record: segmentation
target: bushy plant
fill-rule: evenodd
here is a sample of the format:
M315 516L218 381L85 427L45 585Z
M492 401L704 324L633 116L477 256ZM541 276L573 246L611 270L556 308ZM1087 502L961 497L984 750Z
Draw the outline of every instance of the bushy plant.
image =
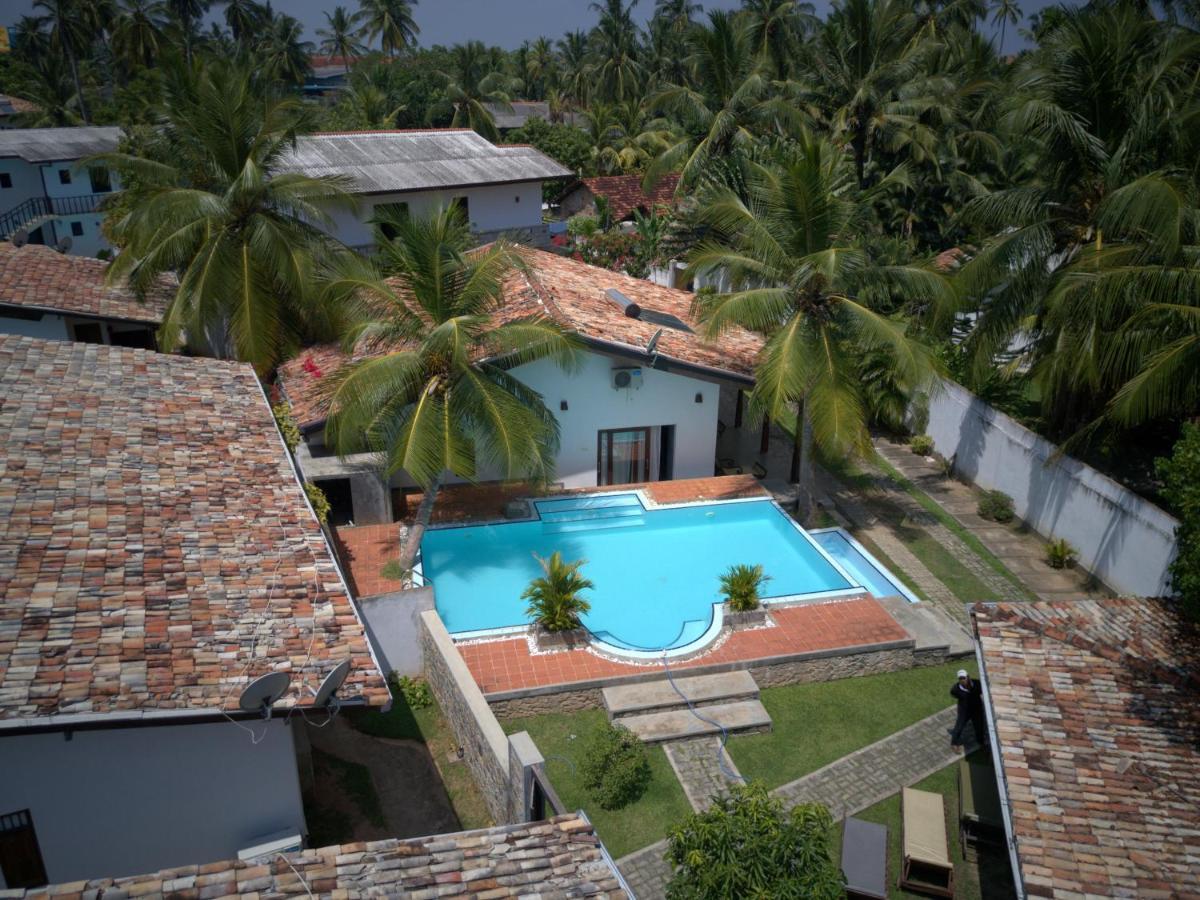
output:
M934 450L934 441L929 435L919 434L910 438L909 445L912 452L917 455L924 456L928 456Z
M579 214L570 218L567 223L567 233L573 237L580 238L584 238L592 236L599 230L599 223L597 218L593 216L584 214Z
M304 488L307 496L319 521L322 525L326 525L331 506L323 490L315 484L311 482L304 482Z
M651 772L645 747L638 737L622 726L605 723L590 738L585 751L581 772L584 786L593 800L606 810L619 809L635 801L642 796L650 782Z
M1077 556L1077 552L1073 546L1063 538L1048 541L1046 548L1046 561L1052 568L1059 569L1067 568L1075 563Z
M764 573L762 565L735 564L719 576L720 591L734 612L747 612L758 608L760 604L762 586L771 578Z
M528 601L526 614L532 617L535 623L550 632L559 632L581 627L580 617L590 611L590 603L581 596L582 592L593 588L594 584L579 572L587 560L581 559L569 563L564 561L560 551L555 551L549 559L536 557L545 574L532 580L520 598Z
M420 709L428 707L433 704L433 695L429 684L424 678L415 678L408 676L400 676L395 679L395 686L402 695L409 709Z
M943 477L948 479L954 477L955 471L955 457L946 457L940 454L935 454L934 456Z
M810 900L839 900L845 896L845 879L831 852L835 826L828 810L820 804L803 803L786 812L781 800L770 795L761 783L734 787L729 794L716 797L707 811L691 814L669 832L667 856L675 871L666 893L670 900L716 900L751 897L803 898Z
M289 451L294 453L301 439L301 434L293 416L290 405L286 401L272 405L272 411L279 430Z
M977 512L980 517L1000 523L1007 523L1013 520L1015 514L1013 501L1011 497L999 490L990 490L984 492L978 501Z
M1188 422L1183 427L1181 436L1175 445L1171 457L1158 460L1157 470L1164 483L1162 493L1181 522L1176 530L1177 556L1170 565L1173 589L1178 594L1184 610L1191 618L1200 619L1200 426Z

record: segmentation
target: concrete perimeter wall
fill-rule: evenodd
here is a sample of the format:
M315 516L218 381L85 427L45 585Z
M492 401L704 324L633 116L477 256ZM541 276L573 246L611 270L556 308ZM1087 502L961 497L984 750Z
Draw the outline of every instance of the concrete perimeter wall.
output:
M945 381L929 396L927 432L939 453L954 460L956 472L982 488L1000 490L1013 498L1016 514L1042 536L1064 538L1078 550L1080 563L1113 590L1129 596L1162 596L1170 593L1168 566L1176 554L1175 531L1178 521L1098 471L1067 455L1053 460L1057 447L978 398L957 383Z
M420 617L424 612L434 609L433 587L423 587L367 597L358 600L364 623L384 670L384 674L419 675L424 671L424 652L420 638L422 631Z
M420 636L428 682L464 753L464 760L470 769L496 823L515 823L528 821L535 766L539 767L545 762L527 732L506 736L435 610L420 613Z

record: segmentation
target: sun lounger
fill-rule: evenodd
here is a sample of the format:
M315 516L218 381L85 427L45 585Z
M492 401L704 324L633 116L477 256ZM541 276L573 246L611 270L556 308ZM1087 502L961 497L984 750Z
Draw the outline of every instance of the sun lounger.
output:
M943 797L939 794L904 788L902 794L902 809L904 833L902 873L899 883L900 887L941 897L952 898L954 894L954 870L949 854Z
M1002 842L1004 833L999 794L994 767L984 762L964 759L959 761L959 814L961 845L964 858L968 844L975 845L982 842Z
M842 843L841 866L846 879L846 894L848 898L871 898L875 900L887 900L887 830L886 826L850 817L845 820Z

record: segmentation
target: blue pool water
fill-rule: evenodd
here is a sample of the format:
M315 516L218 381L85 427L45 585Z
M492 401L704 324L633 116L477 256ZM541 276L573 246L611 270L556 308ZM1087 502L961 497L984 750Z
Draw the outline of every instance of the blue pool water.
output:
M884 569L872 558L865 555L862 549L839 528L809 533L811 537L859 584L866 588L874 597L903 596L910 600L916 599L897 579Z
M734 563L762 564L770 578L764 594L774 597L844 591L854 587L777 507L767 500L645 510L636 494L612 494L604 496L535 502L540 520L496 525L454 527L429 530L421 543L423 575L434 584L437 609L451 634L527 624L529 620L520 594L541 571L535 555L545 557L559 549L567 560L587 559L582 573L595 584L584 624L602 640L629 649L669 649L693 642L709 628L718 594L718 576Z

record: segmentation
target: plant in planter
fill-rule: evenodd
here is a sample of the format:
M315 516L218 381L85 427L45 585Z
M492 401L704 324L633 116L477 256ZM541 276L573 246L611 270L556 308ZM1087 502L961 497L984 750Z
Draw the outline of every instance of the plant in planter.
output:
M1077 558L1077 550L1063 538L1049 541L1046 546L1046 561L1052 568L1061 569L1073 566Z
M545 574L532 580L520 597L529 602L525 613L531 617L536 625L549 632L563 632L581 627L580 617L590 611L590 603L580 595L584 591L594 588L594 584L580 573L581 567L587 562L583 558L570 563L563 560L561 552L555 551L548 559L536 557Z
M771 578L764 573L762 564L754 565L739 564L732 566L720 576L720 591L733 612L748 612L758 609L760 605L761 588Z
M1001 523L1007 523L1013 520L1015 515L1013 501L1011 497L1001 491L995 490L985 491L978 501L977 512L980 517Z
M912 452L917 455L923 456L927 456L934 450L934 440L928 435L921 434L910 437L909 445Z

